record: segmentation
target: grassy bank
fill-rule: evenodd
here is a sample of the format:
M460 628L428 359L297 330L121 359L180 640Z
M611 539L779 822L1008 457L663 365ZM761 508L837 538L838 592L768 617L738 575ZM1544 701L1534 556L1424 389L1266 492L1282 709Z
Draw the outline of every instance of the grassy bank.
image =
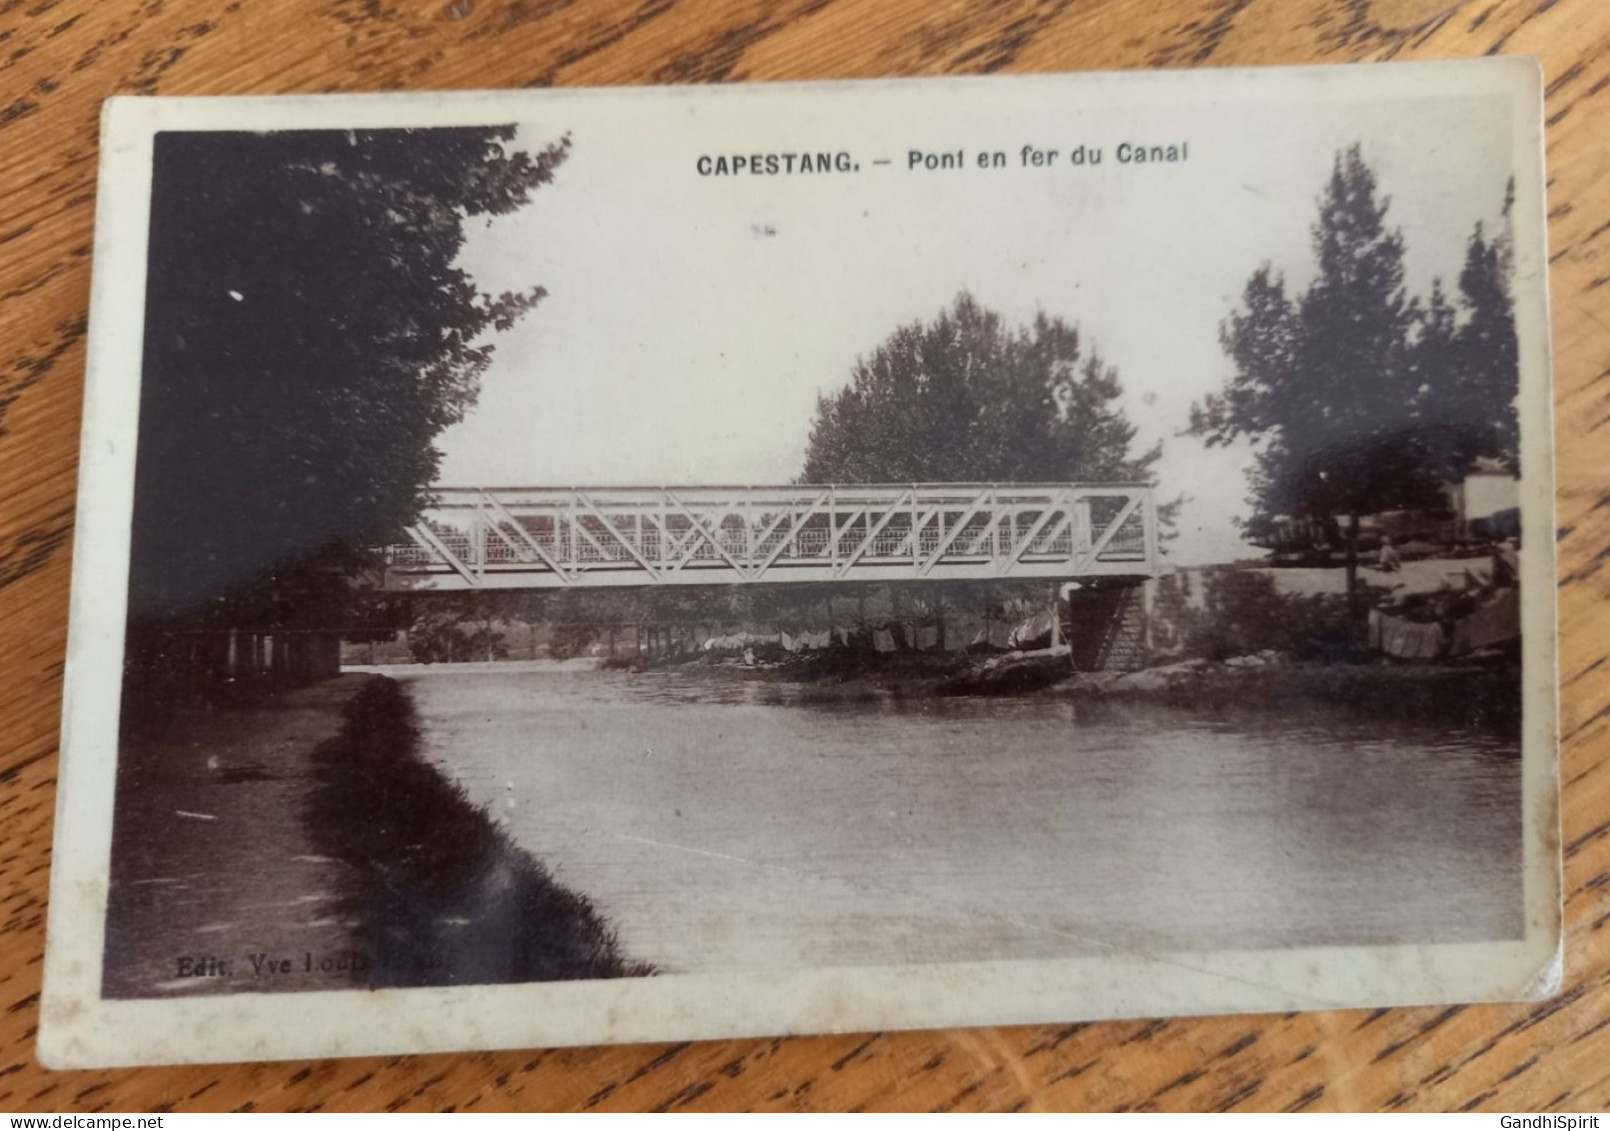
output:
M414 707L398 683L377 677L349 703L341 735L321 746L314 756L321 785L309 801L309 821L319 852L348 864L351 878L342 910L358 924L358 949L351 957L372 986L479 984L637 976L653 971L623 959L610 926L584 897L555 883L541 864L513 843L461 790L421 758Z
M348 879L343 863L318 851L306 811L321 788L313 753L342 735L344 710L370 680L364 675L346 675L300 689L259 689L248 702L225 709L178 703L161 721L126 734L120 745L102 985L104 997L126 999L242 992L308 992L361 986L342 969L307 969L301 956L351 954L357 945L342 906ZM296 956L294 966L271 977L254 977L248 955ZM231 965L233 976L186 977L180 972L203 956Z

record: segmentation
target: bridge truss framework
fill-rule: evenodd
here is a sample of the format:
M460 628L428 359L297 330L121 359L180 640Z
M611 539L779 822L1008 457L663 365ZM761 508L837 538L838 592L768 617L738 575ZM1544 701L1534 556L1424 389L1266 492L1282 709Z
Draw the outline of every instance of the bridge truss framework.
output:
M816 582L1024 579L1139 578L1153 577L1158 563L1156 510L1150 487L1133 484L980 484L976 483L757 487L440 488L406 544L387 548L387 589L454 590Z

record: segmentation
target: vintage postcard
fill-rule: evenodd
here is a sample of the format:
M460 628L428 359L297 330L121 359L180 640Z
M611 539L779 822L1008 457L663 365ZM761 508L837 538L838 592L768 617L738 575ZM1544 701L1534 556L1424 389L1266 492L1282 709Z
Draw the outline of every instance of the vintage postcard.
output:
M279 98L113 99L106 111L41 1057L54 1066L313 1056L1523 998L1551 993L1560 972L1550 403L1539 72L1530 59L1429 64L672 88Z

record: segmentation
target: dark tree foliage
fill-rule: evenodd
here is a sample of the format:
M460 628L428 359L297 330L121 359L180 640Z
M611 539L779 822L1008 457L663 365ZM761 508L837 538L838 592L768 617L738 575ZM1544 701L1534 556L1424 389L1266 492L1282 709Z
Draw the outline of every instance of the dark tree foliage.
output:
M568 153L568 137L533 155L511 148L513 127L408 130L158 134L155 148L130 606L133 620L282 620L311 591L327 592L375 546L396 540L418 511L440 461L432 440L471 406L491 354L488 331L506 329L544 296L543 289L486 296L454 262L471 219L511 212L549 181Z
M1266 263L1249 280L1241 305L1224 323L1221 340L1236 368L1222 393L1210 396L1193 414L1192 428L1213 443L1250 433L1262 439L1253 474L1253 502L1260 516L1358 514L1428 502L1436 484L1417 464L1404 426L1416 395L1410 338L1417 312L1403 288L1403 237L1385 226L1387 202L1377 196L1374 177L1355 147L1337 162L1312 233L1319 275L1304 294L1287 296L1283 279Z
M1457 310L1437 284L1424 304L1404 288L1404 236L1387 225L1389 200L1378 193L1375 176L1356 145L1338 156L1311 232L1317 276L1302 294L1288 294L1283 277L1267 262L1252 273L1238 308L1222 324L1221 341L1235 368L1222 390L1193 407L1190 431L1213 445L1249 435L1258 444L1249 479L1253 537L1281 517L1333 521L1347 548L1351 582L1355 576L1358 517L1394 509L1443 507L1442 484L1462 476L1479 456L1514 464L1516 459L1515 398L1518 385L1512 306L1507 287L1507 243L1486 241L1479 226L1470 241Z
M453 594L416 603L416 615L408 627L408 647L413 661L420 663L492 661L508 658L508 647L493 622L493 602L485 599L487 594L477 592L468 594Z
M1459 280L1459 306L1463 316L1455 322L1442 312L1443 326L1428 330L1420 346L1426 372L1427 390L1421 416L1447 429L1447 442L1438 453L1449 470L1460 475L1479 459L1491 459L1518 473L1518 415L1516 407L1519 366L1513 300L1509 285L1513 265L1507 223L1513 201L1512 189L1504 204L1505 232L1490 238L1479 223L1470 238Z
M1148 481L1160 449L1132 453L1135 430L1117 403L1123 390L1115 370L1083 346L1078 329L1042 312L1030 326L1013 328L964 292L933 321L912 323L896 330L870 357L858 360L844 389L819 399L801 480L808 483L989 481Z

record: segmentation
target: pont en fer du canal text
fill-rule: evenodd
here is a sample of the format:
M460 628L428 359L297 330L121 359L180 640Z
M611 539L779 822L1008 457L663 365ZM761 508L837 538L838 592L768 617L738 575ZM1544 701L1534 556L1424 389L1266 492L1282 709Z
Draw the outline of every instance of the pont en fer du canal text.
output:
M706 178L808 176L862 173L863 169L900 169L912 173L942 173L969 170L1046 170L1063 167L1092 169L1107 166L1158 166L1188 163L1191 159L1190 142L1186 138L1163 142L1121 141L1115 144L1079 144L1064 146L1024 144L1008 149L977 148L907 149L900 157L885 155L863 158L849 149L708 153L698 155L693 164L698 176Z

